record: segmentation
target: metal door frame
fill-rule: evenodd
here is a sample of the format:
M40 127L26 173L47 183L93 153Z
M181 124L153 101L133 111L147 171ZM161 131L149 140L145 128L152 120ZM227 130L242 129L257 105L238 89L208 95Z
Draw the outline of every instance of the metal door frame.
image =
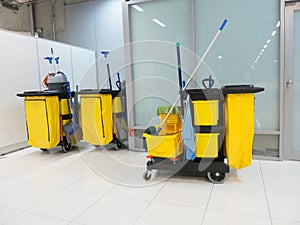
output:
M281 86L282 91L281 98L282 103L281 112L282 117L281 122L282 129L281 138L282 142L280 154L281 158L283 159L300 160L300 153L292 153L292 130L293 122L291 116L293 112L292 106L293 102L292 100L293 96L292 95L293 93L288 82L293 80L293 74L294 70L293 66L294 58L294 11L300 11L300 1L291 1L281 0L281 22L282 20L281 32L282 36L281 41Z

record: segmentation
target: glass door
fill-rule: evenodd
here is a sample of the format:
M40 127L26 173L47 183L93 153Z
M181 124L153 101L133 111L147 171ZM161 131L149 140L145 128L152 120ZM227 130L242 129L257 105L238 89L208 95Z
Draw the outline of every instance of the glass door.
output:
M300 2L285 2L285 53L284 61L285 66L284 89L284 158L287 159L300 160L300 140L299 136L300 132Z

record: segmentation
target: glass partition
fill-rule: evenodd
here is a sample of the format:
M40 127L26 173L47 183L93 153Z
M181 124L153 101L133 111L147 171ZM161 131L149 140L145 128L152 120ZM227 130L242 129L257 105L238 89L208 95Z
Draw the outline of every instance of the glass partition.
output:
M164 0L162 1L152 1L142 2L138 4L130 5L129 12L130 28L132 47L131 45L132 57L132 72L134 104L133 108L135 120L134 122L136 126L147 126L156 116L156 110L158 106L172 105L178 94L178 83L176 51L176 43L179 42L182 46L190 48L191 36L192 33L190 27L192 15L191 14L191 1L173 0Z
M216 0L218 1L195 0L195 45L196 53L200 55L204 52L221 22L227 17L228 23L218 40L209 53L205 61L211 68L220 84L252 84L266 88L264 92L258 94L255 103L255 126L256 130L279 130L279 79L280 75L279 66L280 62L279 53L280 2L271 0L263 1L258 0L246 1L238 1L232 0L226 1Z

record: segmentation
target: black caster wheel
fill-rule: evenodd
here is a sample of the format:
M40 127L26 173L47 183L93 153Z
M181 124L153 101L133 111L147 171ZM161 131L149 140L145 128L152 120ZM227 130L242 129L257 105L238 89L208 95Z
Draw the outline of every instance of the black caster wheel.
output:
M48 150L49 149L43 148L39 149L44 152Z
M147 163L147 166L153 165L154 164L154 160L153 159L149 159L151 160L147 161L146 165Z
M226 173L222 172L218 172L218 171L216 172L207 172L207 176L209 180L213 183L218 184L223 183L226 176Z
M144 174L143 176L146 181L150 180L151 178L151 171L149 170L147 170Z
M115 148L116 150L120 150L123 146L123 145L118 139L115 145Z
M62 151L66 153L70 151L72 147L71 144L66 144L62 146Z

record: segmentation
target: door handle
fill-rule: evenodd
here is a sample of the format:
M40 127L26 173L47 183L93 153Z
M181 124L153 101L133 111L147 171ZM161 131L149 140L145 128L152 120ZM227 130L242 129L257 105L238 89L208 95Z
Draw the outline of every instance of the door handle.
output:
M293 81L292 80L288 80L286 83L286 86L289 87L293 84Z

